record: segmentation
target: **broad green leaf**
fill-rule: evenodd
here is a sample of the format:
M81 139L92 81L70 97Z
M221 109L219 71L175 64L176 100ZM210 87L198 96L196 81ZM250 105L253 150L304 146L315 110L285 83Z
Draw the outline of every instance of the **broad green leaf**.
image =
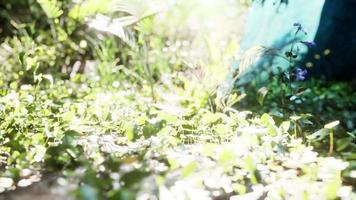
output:
M341 181L339 180L333 180L329 181L326 185L324 189L325 194L328 199L336 199L337 195L337 192L341 186Z
M266 113L265 113L260 117L262 118L260 118L263 125L267 126L274 125L275 123L272 117Z
M191 162L182 169L182 176L183 178L188 176L193 172L195 171L198 165L197 164L195 161L193 161Z

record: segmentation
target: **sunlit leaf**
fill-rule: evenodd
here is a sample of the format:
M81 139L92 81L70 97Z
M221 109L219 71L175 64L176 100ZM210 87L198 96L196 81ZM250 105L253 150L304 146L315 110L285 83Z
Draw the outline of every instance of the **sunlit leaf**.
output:
M128 139L128 140L132 141L134 139L135 135L135 128L134 124L130 123L128 123L126 124L124 130L125 128L125 134Z
M327 135L328 137L329 133L328 129L324 129L326 128L322 129L321 129L314 133L306 137L310 140L314 140L317 141L323 140Z
M290 127L290 123L291 125L290 121L285 121L281 123L280 128L283 133L289 132L288 131Z
M210 125L211 124L217 123L220 119L221 121L221 117L217 114L209 112L205 113L202 117L202 123Z
M261 87L257 92L257 99L259 104L262 105L263 105L264 100L268 92L268 89L265 87Z
M185 177L187 177L193 173L196 169L198 165L197 164L195 161L193 161L191 162L185 166L184 167L182 170L182 175L183 179Z
M328 129L332 129L341 123L337 120L338 121L334 121L329 123L324 126L324 128Z
M35 150L35 154L33 160L35 162L39 162L43 161L43 159L45 155L47 148L43 146L39 145L37 145Z
M37 0L37 1L41 6L44 11L49 18L56 18L62 15L63 13L63 12L59 6L58 7L58 2L55 0Z

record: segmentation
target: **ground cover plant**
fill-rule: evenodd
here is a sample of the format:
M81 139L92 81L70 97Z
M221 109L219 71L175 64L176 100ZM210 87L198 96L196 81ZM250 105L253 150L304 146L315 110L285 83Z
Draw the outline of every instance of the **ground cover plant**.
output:
M307 69L297 67L292 60L298 55L294 48L281 54L290 60L287 70L277 74L272 74L265 85L255 81L235 87L230 74L241 76L249 69L240 68L236 73L230 66L233 59L237 59L241 29L231 25L242 24L250 1L197 1L90 0L86 1L58 0L18 0L0 3L0 18L3 22L0 27L0 68L0 199L163 199L229 199L234 200L249 199L356 199L354 184L356 176L355 147L355 94L352 83L334 82L321 79L307 78ZM304 31L300 23L292 24L299 34ZM302 40L302 45L313 45Z

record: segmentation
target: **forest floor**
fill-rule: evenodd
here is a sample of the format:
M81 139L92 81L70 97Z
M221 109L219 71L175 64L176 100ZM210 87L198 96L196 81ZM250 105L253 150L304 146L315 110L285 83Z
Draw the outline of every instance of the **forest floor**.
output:
M226 79L218 74L222 68L230 68L231 61L239 56L238 44L242 35L246 12L245 8L240 10L227 4L223 12L213 5L207 7L212 11L181 12L180 17L190 19L179 27L183 35L189 35L187 41L167 41L162 56L172 55L173 64L178 63L180 52L187 63L177 65L188 65L188 70L164 74L153 84L145 77L127 76L127 80L116 81L110 85L101 85L92 77L79 74L70 80L59 80L55 77L55 81L41 85L21 85L18 90L5 90L0 98L0 168L3 172L0 178L0 200L23 200L84 199L88 200L105 199L151 199L176 200L187 199L241 200L266 199L304 199L319 200L336 199L347 200L356 199L353 182L356 175L353 163L341 158L334 153L353 146L354 139L350 137L335 144L335 148L328 157L329 146L322 142L324 154L319 153L305 136L326 141L333 133L336 123L329 124L328 128L308 130L301 129L300 122L310 115L304 114L282 118L277 118L271 114L259 114L233 105L243 100L245 95L229 94L224 100L217 98L216 86ZM174 18L167 22L175 32ZM353 158L354 152L347 152Z
M109 198L136 199L183 199L187 198L194 199L249 199L272 198L300 199L306 195L310 199L332 199L336 197L343 199L351 199L352 186L343 186L341 172L348 166L347 162L330 157L321 157L294 134L293 121L276 122L267 114L256 116L247 111L238 111L231 108L215 112L201 105L201 98L193 97L183 89L162 87L156 96L160 101L152 101L148 92L140 91L132 87L108 90L87 88L77 85L64 84L42 92L41 97L35 97L36 101L29 101L32 89L23 90L18 93L12 93L0 99L13 98L3 106L10 111L6 119L10 123L11 119L18 123L18 128L29 131L24 136L14 135L12 139L19 138L13 148L25 148L33 153L20 152L19 159L22 154L28 158L22 161L23 168L7 169L13 173L18 169L16 182L0 179L0 186L7 190L16 186L20 188L33 184L33 186L5 194L4 199L22 199L31 198L31 194L44 199L67 199L69 194L86 199ZM44 110L30 110L33 104L41 104ZM12 107L19 102L21 106L19 110ZM49 110L61 108L53 115ZM44 127L46 136L39 133ZM38 124L33 129L31 124ZM36 183L43 176L43 181ZM4 128L9 124L3 123Z

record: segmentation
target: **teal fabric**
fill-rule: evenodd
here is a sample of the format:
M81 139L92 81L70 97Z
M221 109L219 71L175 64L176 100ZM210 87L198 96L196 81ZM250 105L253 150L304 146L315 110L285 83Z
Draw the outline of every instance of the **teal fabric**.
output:
M310 41L314 40L317 32L325 0L292 0L287 3L275 3L278 1L272 0L267 0L263 3L260 1L255 1L251 7L248 15L245 29L245 33L240 44L242 51L245 51L257 45L278 49L282 54L291 49L291 44L295 37L296 28L292 25L297 22L301 24L308 35L299 34L297 40ZM277 57L265 56L256 62L251 68L256 70L255 74L248 73L239 79L237 83L242 84L248 82L253 78L256 78L263 82L271 71L277 74L277 67L284 69L289 66L289 62L281 57ZM308 48L304 45L298 42L297 47L299 50L298 59L302 60L308 52ZM237 68L239 61L233 64L233 68Z
M312 49L308 49L304 44L298 44L299 51L297 60L295 64L300 67L305 67L312 64L313 68L308 68L309 76L317 77L322 76L332 79L350 80L356 78L356 0L255 0L249 11L246 24L244 36L240 44L243 52L257 45L278 49L283 53L289 50L294 37L295 27L292 26L296 22L300 23L308 34L306 35L300 34L298 40L309 41L315 41L316 47ZM243 84L249 82L253 79L263 81L267 79L267 75L270 71L277 72L276 67L286 68L289 64L286 60L279 57L265 55L253 64L253 73L248 73L237 81L237 84ZM236 70L240 64L238 60L233 64L232 68ZM325 50L331 52L326 54Z
M325 0L292 0L287 3L275 3L275 0L267 0L263 5L259 1L255 1L250 9L245 29L245 33L241 45L242 50L246 50L256 45L260 45L268 47L281 48L285 48L288 43L293 39L295 30L294 23L297 22L301 23L303 27L308 34L302 38L304 40L313 41L318 29L322 11ZM304 47L304 53L306 50Z

